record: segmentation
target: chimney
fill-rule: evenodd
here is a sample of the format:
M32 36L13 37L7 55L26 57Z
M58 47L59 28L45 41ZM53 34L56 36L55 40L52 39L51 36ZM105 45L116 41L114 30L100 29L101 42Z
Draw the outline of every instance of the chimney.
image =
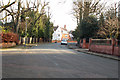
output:
M65 30L66 29L66 25L64 25Z

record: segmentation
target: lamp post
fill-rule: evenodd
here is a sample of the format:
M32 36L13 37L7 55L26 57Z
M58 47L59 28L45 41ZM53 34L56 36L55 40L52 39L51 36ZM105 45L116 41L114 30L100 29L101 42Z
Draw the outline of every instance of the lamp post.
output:
M26 17L26 24L25 35L25 46L26 46L27 34L27 19L29 19L29 17Z

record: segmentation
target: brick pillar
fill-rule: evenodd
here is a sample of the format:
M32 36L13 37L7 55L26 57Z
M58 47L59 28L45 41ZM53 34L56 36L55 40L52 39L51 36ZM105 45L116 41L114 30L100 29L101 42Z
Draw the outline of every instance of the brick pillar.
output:
M81 41L80 39L79 46L82 47L81 45Z
M117 46L120 46L118 44L118 40L116 38L115 43L116 47L118 47L118 52L118 56L120 56L120 47Z
M86 39L84 37L83 42L82 48L86 48Z
M116 38L116 42L115 43L117 47L118 45L118 40Z
M120 57L120 47L118 47L118 54ZM120 46L120 44L117 39L117 46Z
M112 42L112 54L111 52L112 56L114 54L114 50L115 40L113 37Z
M41 42L41 38L39 38L39 44Z
M41 43L41 38L39 38L39 43Z
M89 47L88 47L90 51L90 47L92 43L92 38L89 38Z

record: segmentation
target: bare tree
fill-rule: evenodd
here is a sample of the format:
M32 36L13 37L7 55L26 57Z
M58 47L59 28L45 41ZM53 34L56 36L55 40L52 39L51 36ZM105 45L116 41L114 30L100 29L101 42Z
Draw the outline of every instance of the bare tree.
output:
M107 6L107 9L104 15L105 15L105 22L104 26L100 26L99 32L98 33L101 37L110 38L118 38L119 34L120 34L119 30L119 26L118 21L119 23L117 15L116 16L117 12L116 2L115 5L110 7L109 5L109 9Z
M110 38L118 38L118 36L120 33L119 31L118 20L115 16L114 18L111 19L110 17L109 19L105 21L105 26L100 27L100 28L99 32L98 32L101 37Z
M14 2L10 3L10 0L9 0L8 4L4 5L4 4L0 6L0 13L7 9L9 7L16 3L16 0ZM1 3L1 2L0 1L0 3Z
M77 0L78 1L73 2L73 14L77 20L77 23L80 23L82 19L90 15L96 15L96 16L100 14L101 14L101 13L104 8L106 3L100 3L100 0L95 1L93 0L92 0L88 2L86 2L82 0L81 1Z

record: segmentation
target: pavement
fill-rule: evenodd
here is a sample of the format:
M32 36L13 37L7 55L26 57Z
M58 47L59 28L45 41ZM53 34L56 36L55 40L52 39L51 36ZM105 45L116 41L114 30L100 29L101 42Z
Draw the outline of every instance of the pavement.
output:
M120 61L120 57L112 55L111 55L100 53L89 51L89 49L86 49L80 48L77 46L73 44L69 44L68 47L70 49L77 50L75 51L82 52L88 54L102 57L111 59Z
M91 55L71 49L67 49L69 48L65 45L61 45L58 43L48 43L46 44L39 44L26 49L27 48L19 48L3 49L1 50L0 48L0 52L2 52L2 74L3 78L118 78L118 63L119 61L107 58Z

